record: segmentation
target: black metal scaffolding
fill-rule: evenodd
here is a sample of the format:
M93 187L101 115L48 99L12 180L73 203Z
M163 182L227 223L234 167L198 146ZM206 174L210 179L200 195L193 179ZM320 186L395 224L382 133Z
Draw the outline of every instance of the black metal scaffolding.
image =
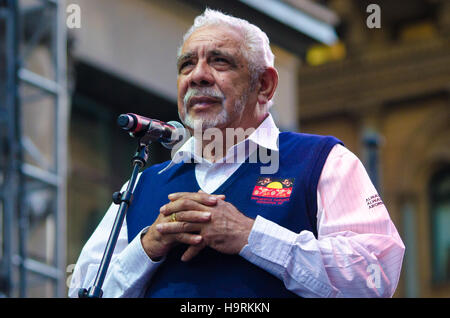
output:
M8 297L64 297L66 290L66 197L68 110L66 70L66 42L65 5L64 1L52 0L0 0L0 223L0 295ZM47 154L51 159L45 161L45 156L36 144L36 136L28 136L24 125L47 125L49 133ZM44 75L33 70L33 65L28 60L35 50L44 50L48 59L48 69ZM41 111L49 114L48 119L44 122L34 122L27 113L27 105L33 107L40 105L47 106ZM40 144L47 141L38 140Z

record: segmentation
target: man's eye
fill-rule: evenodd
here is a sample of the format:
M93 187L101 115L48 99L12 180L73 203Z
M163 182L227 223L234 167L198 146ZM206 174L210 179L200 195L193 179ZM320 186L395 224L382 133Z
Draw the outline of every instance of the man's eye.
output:
M185 61L187 62L183 62L181 65L180 64L179 71L181 71L187 67L191 65L192 65L194 64L190 61Z
M228 63L228 60L224 58L217 57L213 59L213 62L222 63Z

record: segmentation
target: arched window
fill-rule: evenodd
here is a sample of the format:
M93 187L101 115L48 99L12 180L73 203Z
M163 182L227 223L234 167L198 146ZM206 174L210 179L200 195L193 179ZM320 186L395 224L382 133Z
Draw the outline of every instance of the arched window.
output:
M450 166L446 166L445 168L440 170L431 178L429 186L430 193L431 221L431 240L432 262L432 281L434 285L450 284Z

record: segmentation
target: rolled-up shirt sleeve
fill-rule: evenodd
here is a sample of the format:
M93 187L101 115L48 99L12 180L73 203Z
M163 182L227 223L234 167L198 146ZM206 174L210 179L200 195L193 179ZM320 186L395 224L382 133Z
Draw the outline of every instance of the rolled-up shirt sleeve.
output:
M392 297L398 284L405 248L386 208L369 178L363 165L357 157L343 146L337 144L329 154L320 177L317 192L318 207L317 216L318 238L309 231L293 232L259 216L256 218L246 246L241 250L240 255L249 261L271 273L283 281L287 289L303 297Z

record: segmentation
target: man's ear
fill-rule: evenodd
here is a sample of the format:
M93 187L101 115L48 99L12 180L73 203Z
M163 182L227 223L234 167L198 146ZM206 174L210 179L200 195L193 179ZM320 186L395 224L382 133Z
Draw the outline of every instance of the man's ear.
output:
M260 88L258 94L258 102L260 105L265 104L272 98L274 94L278 84L278 73L276 69L272 67L267 67L263 73L260 77Z

